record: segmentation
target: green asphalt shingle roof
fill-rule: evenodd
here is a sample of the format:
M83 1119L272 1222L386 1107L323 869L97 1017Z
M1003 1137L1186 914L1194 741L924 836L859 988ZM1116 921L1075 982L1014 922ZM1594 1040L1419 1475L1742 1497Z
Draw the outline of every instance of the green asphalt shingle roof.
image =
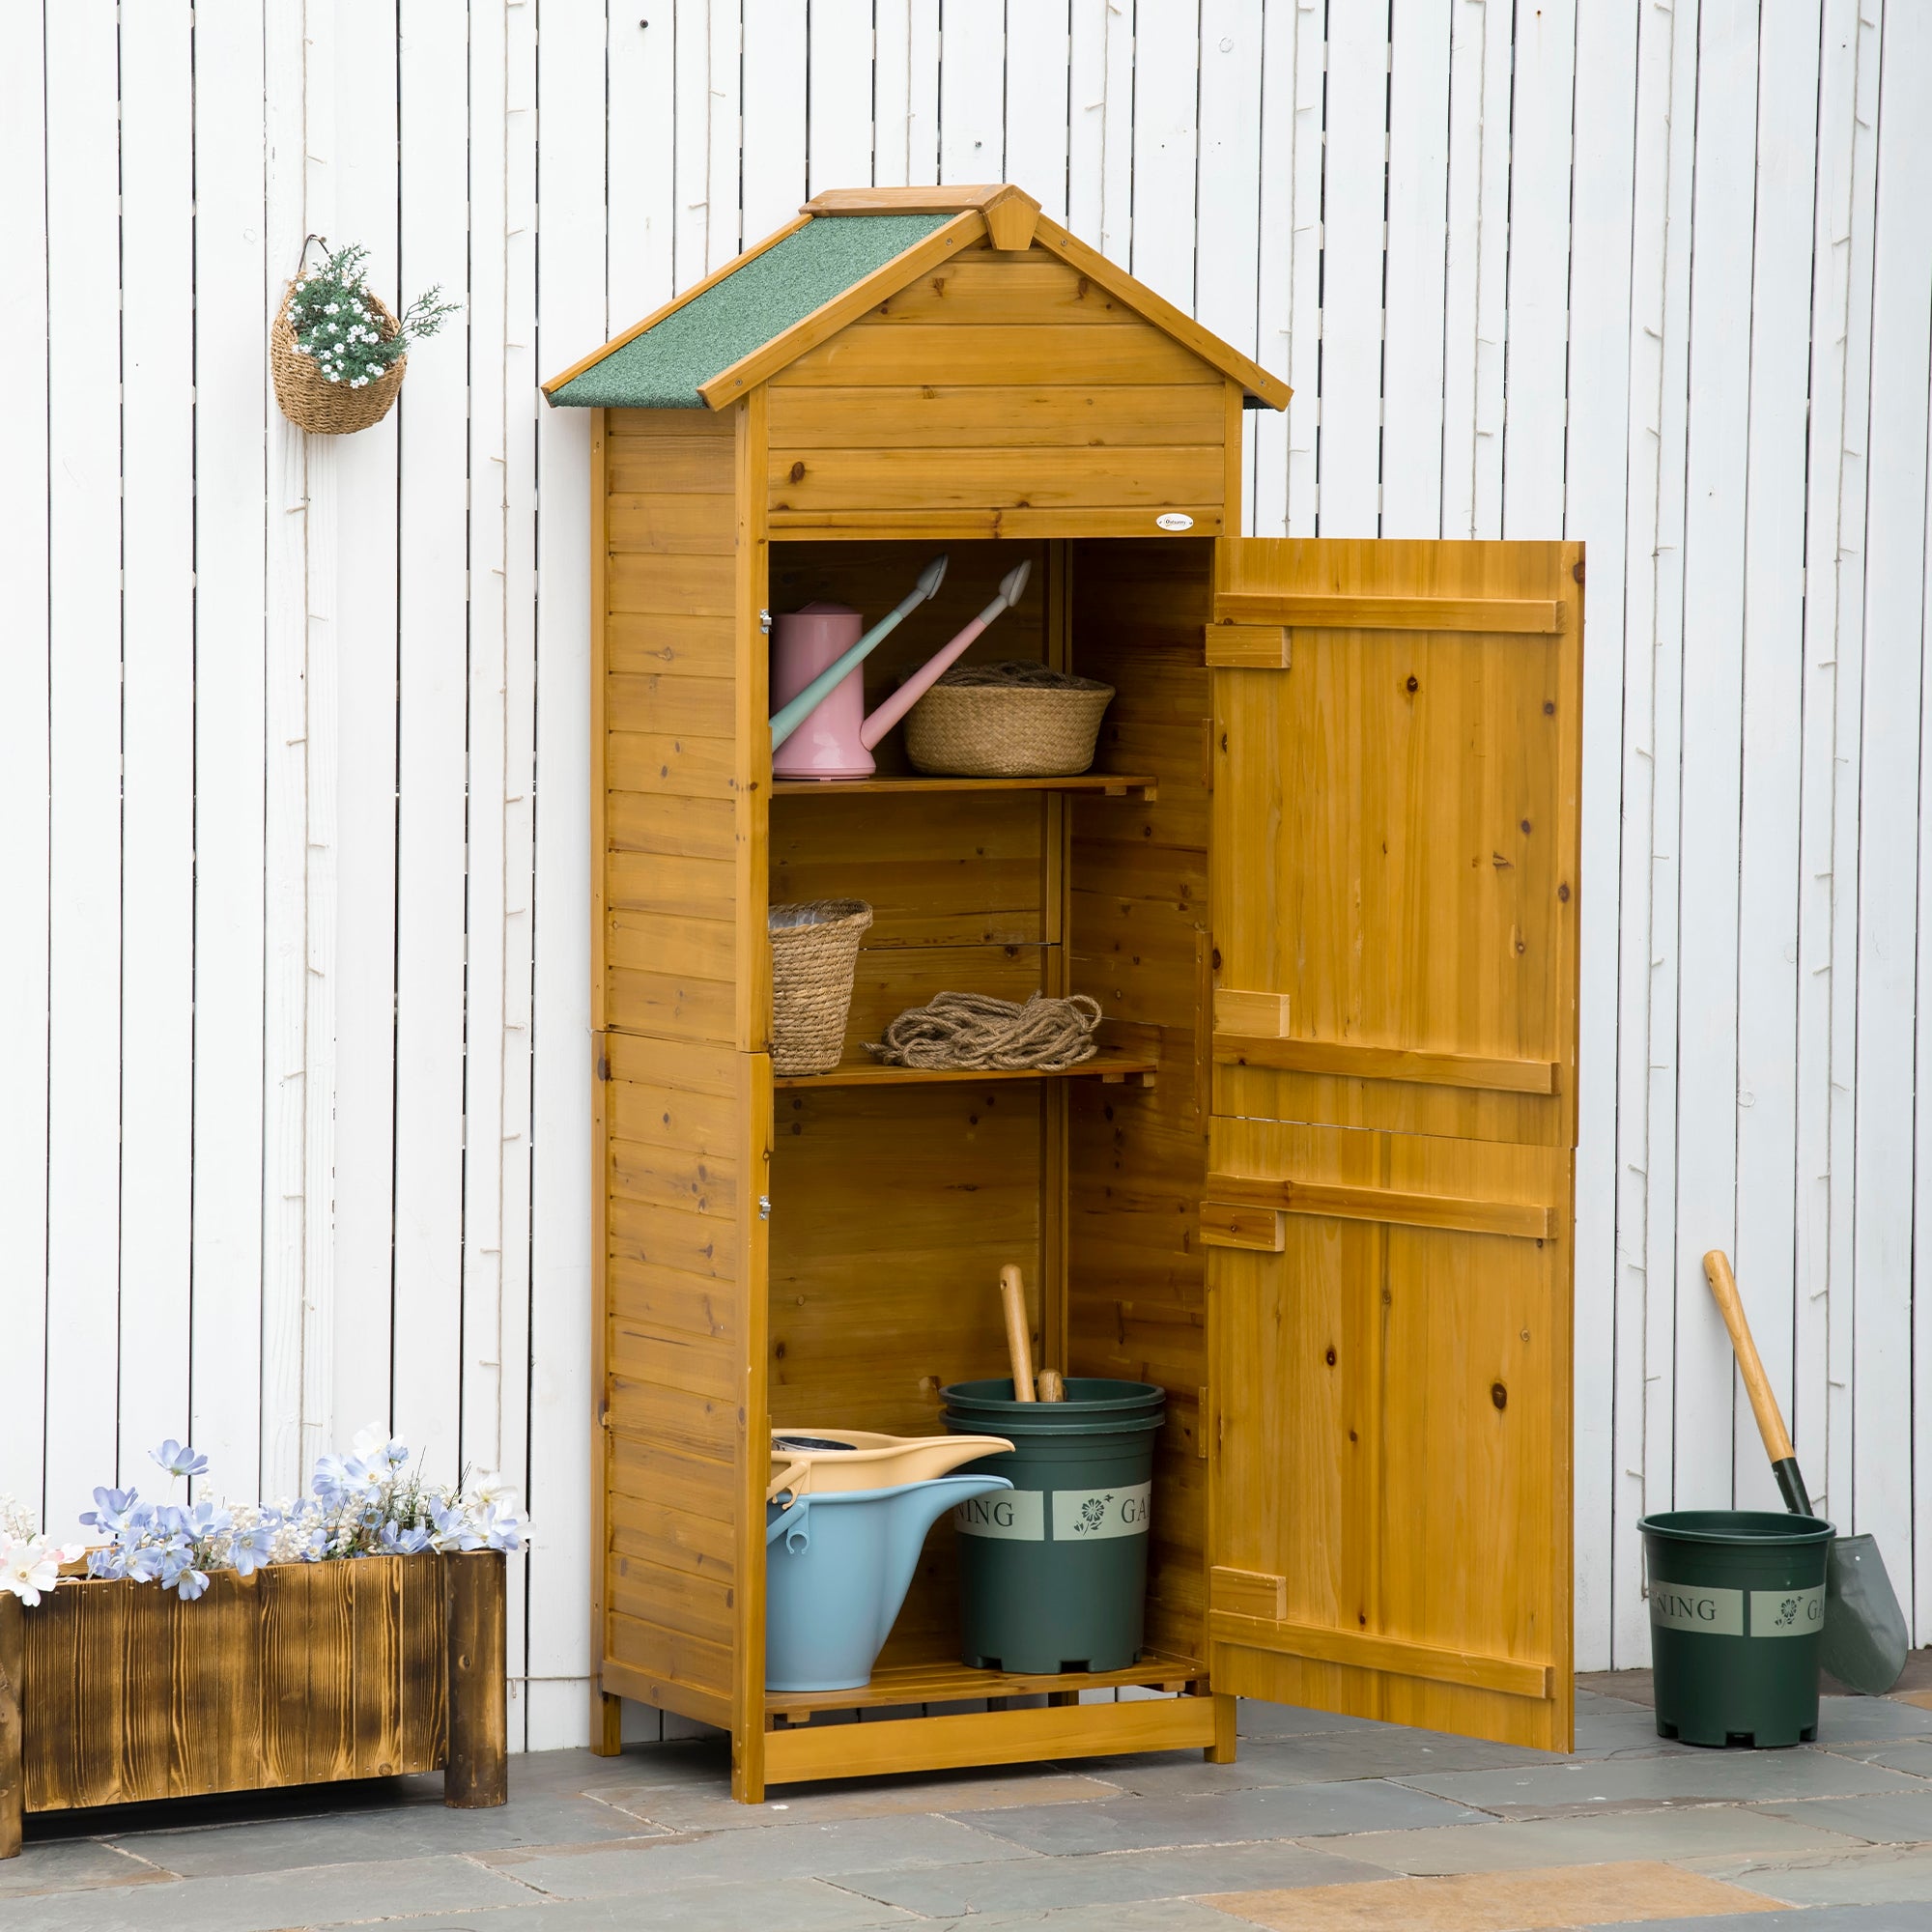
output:
M955 217L948 213L819 215L579 375L550 397L554 405L615 408L702 408L699 387Z

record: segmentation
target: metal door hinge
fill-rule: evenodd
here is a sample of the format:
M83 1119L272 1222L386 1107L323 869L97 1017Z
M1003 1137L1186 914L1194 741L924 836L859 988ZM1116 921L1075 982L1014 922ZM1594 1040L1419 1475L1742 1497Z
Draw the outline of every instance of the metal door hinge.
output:
M768 1195L759 1195L758 1200L759 1219L768 1220L771 1214L771 1203Z
M772 628L772 619L769 611L761 609L759 612L759 626L761 633L768 636Z

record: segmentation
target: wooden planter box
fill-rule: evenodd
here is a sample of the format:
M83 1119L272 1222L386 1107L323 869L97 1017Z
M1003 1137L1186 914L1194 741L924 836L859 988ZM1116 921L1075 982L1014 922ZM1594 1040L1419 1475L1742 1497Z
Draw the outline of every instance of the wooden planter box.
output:
M0 1859L18 1853L23 1814L443 1769L445 1804L465 1808L506 1802L505 1559L498 1552L367 1558L265 1567L250 1577L215 1572L203 1598L185 1603L155 1583L93 1580L52 1591L34 1608L0 1594Z

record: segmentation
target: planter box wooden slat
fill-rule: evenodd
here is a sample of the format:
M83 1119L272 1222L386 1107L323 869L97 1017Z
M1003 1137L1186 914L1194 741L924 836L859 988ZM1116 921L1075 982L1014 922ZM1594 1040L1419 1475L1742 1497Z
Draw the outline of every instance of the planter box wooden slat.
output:
M0 1595L0 1858L17 1850L21 1814L445 1769L445 1803L468 1807L506 1801L505 1568L501 1554L476 1551L267 1566L250 1577L215 1572L203 1598L186 1603L156 1584L99 1580L53 1590L33 1609Z

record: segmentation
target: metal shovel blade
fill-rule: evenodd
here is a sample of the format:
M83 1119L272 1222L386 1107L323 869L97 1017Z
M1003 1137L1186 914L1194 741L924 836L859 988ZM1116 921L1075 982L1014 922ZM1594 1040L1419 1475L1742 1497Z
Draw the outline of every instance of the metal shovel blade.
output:
M1867 1534L1836 1539L1830 1548L1827 1572L1827 1598L1820 1652L1822 1668L1854 1690L1873 1697L1888 1692L1903 1671L1910 1646L1906 1624L1892 1585L1873 1537Z

